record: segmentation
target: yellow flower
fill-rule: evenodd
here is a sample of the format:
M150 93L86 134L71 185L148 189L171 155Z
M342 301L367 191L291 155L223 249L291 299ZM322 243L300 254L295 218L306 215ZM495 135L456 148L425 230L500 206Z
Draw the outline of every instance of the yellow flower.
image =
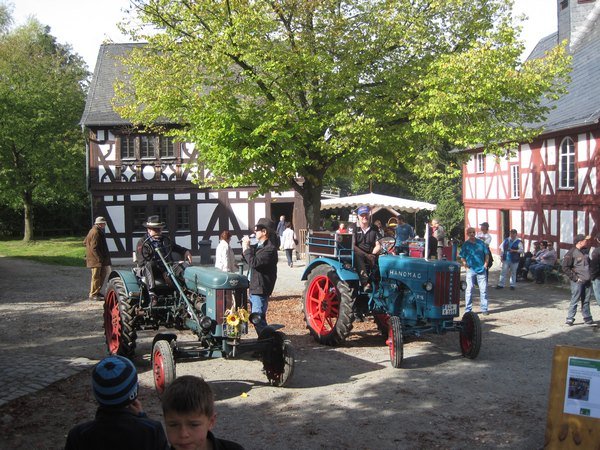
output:
M227 324L234 327L238 325L239 323L239 317L236 315L232 313L227 316Z
M242 308L240 308L238 309L238 313L239 319L243 322L248 322L249 318L249 314L247 310Z

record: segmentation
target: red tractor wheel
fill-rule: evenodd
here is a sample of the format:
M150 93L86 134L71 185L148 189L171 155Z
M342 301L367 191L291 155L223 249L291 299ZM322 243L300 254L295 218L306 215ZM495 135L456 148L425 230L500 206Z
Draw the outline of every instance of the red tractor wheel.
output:
M459 339L462 355L471 359L475 359L479 354L481 343L481 324L478 316L471 311L464 314L461 322L461 326L459 334Z
M400 368L403 358L403 336L401 319L397 316L390 316L388 323L388 338L386 342L389 348L390 360L392 367L396 368Z
M161 395L169 384L176 378L176 372L175 361L171 344L167 341L162 339L155 342L152 351L152 365L155 388L159 395Z
M336 345L344 341L352 329L354 318L353 308L355 300L352 296L352 291L349 285L340 279L334 269L330 266L324 264L315 268L308 277L304 294L304 312L306 324L314 338L320 343L326 345Z
M118 277L109 280L105 297L104 310L104 324L105 338L109 354L123 356L130 359L134 356L137 334L133 324L134 318L134 306L128 297L122 280Z

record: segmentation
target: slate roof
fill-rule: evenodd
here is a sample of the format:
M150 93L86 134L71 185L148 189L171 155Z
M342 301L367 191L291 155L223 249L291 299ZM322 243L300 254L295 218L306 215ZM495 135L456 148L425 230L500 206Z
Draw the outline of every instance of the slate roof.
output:
M567 87L568 93L564 95L558 100L549 104L556 106L548 115L544 125L544 134L560 131L596 123L600 121L600 33L592 32L588 37L572 54L572 62L571 81ZM557 45L558 33L553 34L541 39L530 55L528 59L541 58L545 52Z
M111 101L114 96L114 82L119 77L123 77L124 73L122 65L119 60L119 58L127 55L133 48L145 45L138 43L119 43L115 44L102 44L100 48L92 80L88 94L84 111L81 119L80 124L86 126L102 126L125 125L130 124L130 122L120 117L113 109Z

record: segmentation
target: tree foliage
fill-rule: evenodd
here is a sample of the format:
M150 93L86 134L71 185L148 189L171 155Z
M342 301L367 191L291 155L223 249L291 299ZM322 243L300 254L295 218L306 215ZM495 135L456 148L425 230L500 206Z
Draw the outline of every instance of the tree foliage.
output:
M202 159L215 175L213 182L231 186L256 185L259 192L292 188L302 194L309 224L318 224L321 188L330 178L342 176L371 177L390 181L399 166L409 170L432 159L442 145L461 148L483 145L491 151L502 151L501 146L528 140L539 132L525 125L541 121L549 109L539 104L542 97L555 98L562 93L568 74L568 59L561 45L542 59L522 64L519 59L523 47L512 19L512 2L504 0L196 0L133 0L132 22L125 25L135 39L149 42L126 59L130 80L118 84L116 106L122 115L144 126L168 122L184 124L181 136L199 145Z
M46 28L32 18L24 25L13 30L8 30L0 36L0 109L2 119L0 123L0 200L3 205L24 211L24 240L32 239L33 221L32 213L34 205L54 206L58 215L65 203L85 203L85 185L82 175L85 171L84 139L78 124L85 103L85 85L88 74L84 62L79 56L72 54L69 46L59 44Z

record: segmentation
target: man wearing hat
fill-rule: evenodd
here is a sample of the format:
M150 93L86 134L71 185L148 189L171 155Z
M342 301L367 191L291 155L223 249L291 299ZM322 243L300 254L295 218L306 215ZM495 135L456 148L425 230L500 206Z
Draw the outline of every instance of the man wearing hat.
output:
M369 280L367 269L370 270L374 267L377 256L381 250L381 246L378 240L379 236L377 227L370 224L370 213L371 211L369 206L364 205L357 208L358 222L357 226L354 232L354 239L355 243L354 250L354 259L355 267L357 271L364 290L368 292L372 289L368 282Z
M167 271L156 251L152 252L150 256L144 257L143 244L151 245L154 250L159 250L168 262L173 262L173 251L180 255L190 264L192 263L192 256L189 250L173 242L169 239L161 234L165 225L156 214L149 217L143 225L147 230L146 234L139 240L136 246L136 258L138 265L142 270L142 276L146 279L146 283L152 302L156 297L154 291L156 283L155 280L155 274L161 274L163 278L167 279Z
M572 326L576 315L578 303L581 302L581 311L585 325L595 326L590 310L591 289L589 261L588 255L582 251L586 248L591 237L580 234L574 238L574 245L564 256L561 264L563 272L570 280L571 298L566 321L566 325Z
M260 314L261 317L259 323L254 326L258 335L267 325L266 317L269 297L272 294L277 277L277 263L278 257L277 253L278 249L270 238L275 231L266 225L262 219L255 225L254 230L257 241L257 245L250 245L250 239L247 235L242 238L242 251L244 260L248 263L250 271L249 278L249 290L252 313Z
M161 422L149 419L143 411L142 405L138 398L138 378L136 369L132 362L121 356L114 355L103 359L94 368L92 372L92 387L95 398L99 406L94 420L79 424L72 428L68 433L65 450L125 449L130 450L162 450L170 449Z
M83 242L86 248L86 266L91 269L91 282L89 296L89 300L96 300L103 301L103 296L100 292L111 265L111 259L106 240L104 231L107 223L104 217L100 216L96 218L93 226L89 231Z

